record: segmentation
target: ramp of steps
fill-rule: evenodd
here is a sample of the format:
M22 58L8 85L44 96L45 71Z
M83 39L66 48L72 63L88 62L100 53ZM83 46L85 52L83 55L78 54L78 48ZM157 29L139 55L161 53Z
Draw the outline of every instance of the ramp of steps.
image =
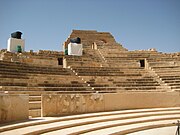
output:
M41 117L41 94L39 93L33 92L35 93L28 93L28 92L25 94L29 94L29 117Z
M167 63L165 67L165 65L161 65L161 63L158 63L162 66L152 66L152 69L159 77L166 85L170 86L172 90L180 90L180 66L177 66L173 65L169 66L168 65ZM168 62L163 62L166 63Z
M126 134L133 133L146 130L151 129L176 126L174 123L180 118L180 107L176 107L172 108L163 108L145 109L123 110L119 111L105 112L85 114L69 116L57 117L42 118L30 119L29 121L20 123L15 123L11 125L4 125L0 126L0 134L6 135L17 134L75 134L88 134L92 135L97 134L97 135L110 134Z

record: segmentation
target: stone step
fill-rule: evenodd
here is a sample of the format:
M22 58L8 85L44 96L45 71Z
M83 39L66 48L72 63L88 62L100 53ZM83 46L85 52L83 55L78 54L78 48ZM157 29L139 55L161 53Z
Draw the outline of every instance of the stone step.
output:
M141 85L146 84L154 84L159 83L153 79L151 80L146 79L148 80L144 79L145 80L141 79L127 79L127 81L113 81L113 84L136 84L140 85L143 84Z
M130 70L128 71L134 70L135 70L135 71L144 69L145 68L137 67L129 67L129 69L126 69L128 68L121 66L123 67L117 67L119 68L115 67L72 67L74 66L70 67L74 70L80 71L83 70L83 71L88 70L93 70L94 71L99 70L97 71L101 70L104 71L102 70L107 71L121 71L121 70L123 71L126 70L124 71L128 70L126 71Z
M169 86L180 86L180 83L168 83Z
M177 86L171 86L172 89L180 89L180 85L175 85Z
M80 91L85 91L90 89L90 87L27 87L13 86L1 86L0 91L77 91L75 90Z
M168 69L172 70L170 69L174 70L172 69L177 69L178 68L179 70L180 66L172 65L163 65L165 66L158 65L160 66L155 66L151 67L155 70L158 69L163 69L161 70L166 69L164 70Z
M53 84L49 83L47 84L38 84L38 86L43 87L84 87L84 84L79 83L73 84Z
M177 121L178 117L175 117L171 119L168 118L166 118L170 120L162 119L154 119L151 121L150 119L148 122L148 120L132 122L126 123L129 125L121 124L123 123L116 124L116 122L113 126L113 124L108 127L108 125L103 127L99 127L99 131L98 128L91 129L84 131L80 130L76 130L74 129L76 132L75 133L67 130L63 130L51 132L46 134L47 135L58 134L63 133L60 131L66 131L66 133L73 134L79 133L83 135L90 135L107 134L114 134L123 135L127 134L134 133L141 131L146 131L146 130L159 128L166 127L176 126L176 125L172 123L175 123ZM157 134L158 134L158 132L154 132ZM70 129L73 130L73 128ZM167 135L169 134L164 134ZM81 128L83 128L82 126Z
M9 82L18 83L28 83L29 79L13 78L0 78L0 83L5 83Z
M28 84L26 83L21 83L7 82L0 82L0 86L28 86Z
M155 128L155 127L152 129L147 129L146 127L146 130L139 131L127 134L130 135L174 135L176 130L177 130L177 126L173 125L171 126L163 127Z
M168 70L167 71L163 71L159 72L155 71L158 75L172 75L170 74L176 75L180 75L179 71L180 71L179 69L178 71L174 71Z
M41 101L30 101L29 104L29 110L37 109L41 109Z
M178 75L168 75L166 76L158 76L161 78L165 80L168 79L166 80L171 79L176 79L180 80L180 76Z
M164 72L165 73L170 71L171 72L178 72L180 69L180 67L177 67L173 68L154 68L152 69L158 73Z
M16 72L15 70L7 71L8 69L4 70L0 70L0 75L10 75L23 76L27 76L26 72L22 73L23 72Z
M29 96L29 100L30 102L33 101L41 101L41 95L37 96Z
M148 87L155 86L159 86L161 85L157 83L153 83L147 84L149 83L145 83L143 84L116 84L117 87Z
M9 74L18 75L19 73L19 75L34 74L47 74L62 75L70 75L70 73L65 71L50 71L46 70L48 71L39 70L35 71L37 70L27 70L29 69L23 70L12 69L6 68L7 69L2 68L4 69L0 69L1 74Z
M117 77L121 76L124 77L137 76L141 76L143 75L138 73L124 74L121 73L119 74L114 73L116 74L101 73L87 73L89 72L85 73L86 72L82 73L78 73L77 75L82 76L116 76L114 77L119 76Z
M138 131L150 129L148 127L154 128L161 127L162 127L162 123L166 126L172 126L174 122L176 122L180 117L180 108L176 107L178 108L165 108L143 109L125 110L106 112L97 113L83 114L79 115L58 117L50 118L32 119L32 120L28 122L24 122L17 124L5 126L1 126L0 128L0 132L4 134L18 133L25 134L44 134L42 133L51 134L65 134L63 133L70 134L107 134L118 133L118 134L122 133L126 134L131 133L130 131L136 132ZM157 125L153 127L152 125Z
M142 90L146 91L149 90L147 91L154 90L164 90L164 87L158 86L140 86L142 87L138 86L140 87L132 86L133 87L129 86L121 87L117 86L119 87L94 87L93 90L97 91L101 92L99 91L105 90L110 91L114 91L129 90Z
M21 69L28 70L26 69L31 70L40 70L45 71L43 70L47 71L45 70L54 71L66 71L68 70L61 67L47 67L43 66L45 67L41 66L36 66L23 63L11 62L9 62L1 61L0 68L1 69L7 68L12 69L17 69L15 70Z
M0 90L3 91L44 91L44 87L28 87L14 86L1 86Z
M37 117L41 117L41 109L32 109L30 110L29 111L29 117L32 118Z
M38 96L42 94L74 94L83 93L81 94L90 93L94 93L97 91L91 90L81 91L75 90L77 91L0 91L1 93L6 94L29 94L31 96ZM104 92L110 92L108 91L103 91L102 89L102 92L106 93Z
M144 87L146 86L142 87L124 87L125 90L146 90L144 91L148 90L146 91L153 90L161 90L159 89L163 90L164 89L156 86L150 86Z
M166 80L163 82L168 83L180 83L180 80Z

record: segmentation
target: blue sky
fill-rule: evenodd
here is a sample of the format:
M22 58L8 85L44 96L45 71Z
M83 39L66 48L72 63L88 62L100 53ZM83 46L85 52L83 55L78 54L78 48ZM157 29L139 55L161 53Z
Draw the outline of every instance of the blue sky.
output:
M93 30L109 32L115 37L116 41L120 43L129 50L140 50L152 48L156 48L160 52L180 52L180 0L73 0L4 0L0 0L0 49L6 48L8 39L11 33L18 30L23 32L22 36L25 40L26 50L55 50L59 51L62 50L62 44L71 33L72 29Z

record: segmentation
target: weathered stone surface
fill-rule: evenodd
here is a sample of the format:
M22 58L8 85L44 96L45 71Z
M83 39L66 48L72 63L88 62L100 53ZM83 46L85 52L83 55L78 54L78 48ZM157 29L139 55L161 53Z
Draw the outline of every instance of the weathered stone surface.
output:
M43 95L42 98L42 115L45 116L52 116L63 115L74 114L92 112L96 112L104 110L104 106L103 95L101 94L80 94L64 94L62 95Z
M29 106L29 96L27 95L0 95L0 123L9 122L11 121L22 120L28 119L29 113L28 114Z
M179 92L123 92L125 93L111 94L106 94L104 95L105 107L106 111L109 110L130 109L136 109L145 108L149 108L172 107L180 107L180 97Z
M116 42L113 36L108 32L73 30L71 34L64 44L65 48L71 38L80 37L83 45L83 56L70 56L66 55L62 52L56 51L40 50L36 52L11 53L6 50L0 50L0 92L12 94L28 94L33 98L33 102L30 101L30 111L40 113L41 100L35 97L41 97L41 94L70 93L78 94L83 93L114 93L122 92L119 94L102 95L102 97L97 97L100 95L73 95L69 96L62 95L56 98L52 95L52 98L48 97L49 102L44 103L46 113L49 115L61 115L109 110L149 107L173 106L177 103L173 97L169 95L168 91L180 91L180 52L167 54L158 52L154 49L146 50L129 51L120 44ZM166 98L162 98L163 94ZM92 47L93 44L97 46ZM158 92L165 92L163 93L156 93ZM122 93L123 92L129 92L127 93Z
M124 93L120 93L112 94L114 93L102 94L74 94L52 95L43 95L42 98L42 112L43 116L55 116L66 115L82 113L108 111L126 109L134 109L147 108L176 107L180 107L180 96L178 92L168 92L170 93L164 92L122 92Z

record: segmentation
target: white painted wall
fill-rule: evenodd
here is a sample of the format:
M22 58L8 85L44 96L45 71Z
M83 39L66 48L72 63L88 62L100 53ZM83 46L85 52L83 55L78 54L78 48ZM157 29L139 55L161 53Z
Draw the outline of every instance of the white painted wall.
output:
M8 40L7 47L7 51L13 52L17 52L17 46L21 46L22 50L22 52L25 51L25 40L23 39L9 38Z
M73 43L69 43L68 46L68 55L71 55L82 56L82 44Z

